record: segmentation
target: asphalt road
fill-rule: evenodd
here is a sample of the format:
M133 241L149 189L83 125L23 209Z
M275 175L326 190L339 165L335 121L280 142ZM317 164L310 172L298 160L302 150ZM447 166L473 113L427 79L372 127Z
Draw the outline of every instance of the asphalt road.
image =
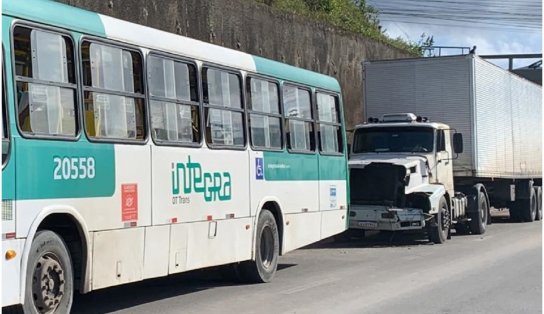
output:
M384 234L371 235L366 238L340 242L325 241L290 253L280 259L279 269L272 283L255 285L239 285L222 279L220 272L214 269L203 270L96 291L82 296L76 296L73 313L305 313L507 313L542 313L542 223L512 223L500 219L490 226L484 236L455 235L444 245L431 245L421 235L395 236Z

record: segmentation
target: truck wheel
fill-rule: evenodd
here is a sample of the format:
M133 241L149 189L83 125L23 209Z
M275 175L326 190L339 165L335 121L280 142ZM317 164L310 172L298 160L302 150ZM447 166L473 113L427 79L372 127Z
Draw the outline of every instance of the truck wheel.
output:
M485 194L481 191L478 192L477 201L478 207L476 212L469 213L469 217L471 218L470 225L470 230L472 234L484 234L486 230L486 226L487 222L489 206L488 206Z
M445 196L440 199L438 212L435 216L435 222L430 224L429 231L429 237L431 241L437 244L441 244L445 242L448 236L449 231L451 222L451 217Z
M263 209L258 219L257 228L255 254L255 260L240 263L240 269L242 277L246 281L254 283L263 283L271 281L276 271L278 262L279 252L279 239L278 228L274 216L269 210Z
M51 231L45 230L36 233L31 245L26 273L25 301L23 307L24 313L69 313L71 309L73 298L73 273L70 255L64 242L57 234Z
M537 201L535 191L532 187L530 191L530 195L529 199L524 199L516 201L517 209L522 218L524 222L531 222L535 220L537 209Z
M536 199L537 210L536 211L535 220L541 220L542 218L542 189L539 185L538 187L534 187L535 191Z

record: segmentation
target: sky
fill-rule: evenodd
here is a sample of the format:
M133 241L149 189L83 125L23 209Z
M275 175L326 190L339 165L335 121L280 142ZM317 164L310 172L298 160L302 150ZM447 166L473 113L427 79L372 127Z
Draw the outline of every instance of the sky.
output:
M435 46L476 47L476 55L515 54L542 53L542 0L404 0L367 0L367 3L377 8L380 12L378 18L382 27L391 38L401 37L413 42L418 42L422 34L433 36ZM514 68L525 66L539 59L526 59L514 62ZM441 54L459 54L461 49L444 49ZM503 67L507 66L507 60L492 61Z

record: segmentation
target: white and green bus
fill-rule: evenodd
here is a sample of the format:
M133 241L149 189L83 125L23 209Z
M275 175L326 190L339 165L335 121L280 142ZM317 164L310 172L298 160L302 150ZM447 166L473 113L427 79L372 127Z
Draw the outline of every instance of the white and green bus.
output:
M34 0L4 0L2 4L3 88L2 119L2 306L21 304L26 313L67 313L71 307L73 294L216 265L232 264L246 281L267 282L275 275L279 255L346 230L348 200L346 147L340 86L334 78L258 57L50 1Z

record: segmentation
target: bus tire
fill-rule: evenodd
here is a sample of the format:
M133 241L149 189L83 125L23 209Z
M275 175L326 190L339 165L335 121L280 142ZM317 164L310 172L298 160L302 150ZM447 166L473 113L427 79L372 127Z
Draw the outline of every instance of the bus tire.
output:
M469 213L469 217L471 218L470 225L470 230L472 234L484 234L486 230L486 226L488 218L489 207L484 193L481 191L479 191L477 197L477 211Z
M73 270L70 256L66 245L60 236L53 232L48 230L43 230L36 233L31 245L27 267L26 278L25 301L23 305L24 313L69 313L73 302Z
M429 240L437 244L442 244L447 240L449 232L451 221L451 217L449 209L447 204L446 197L442 196L439 203L439 209L438 213L434 216L435 222L430 224L429 229Z
M247 261L240 264L240 271L245 281L253 283L265 283L271 281L274 276L277 269L279 254L279 236L277 224L273 215L269 210L263 209L259 216L257 226L256 235L255 256L255 260Z

